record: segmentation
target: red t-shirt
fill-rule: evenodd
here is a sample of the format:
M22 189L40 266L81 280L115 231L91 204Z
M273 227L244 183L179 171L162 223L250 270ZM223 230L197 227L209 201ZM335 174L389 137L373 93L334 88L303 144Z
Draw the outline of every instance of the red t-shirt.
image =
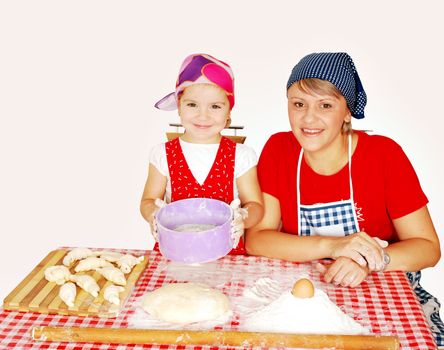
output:
M397 241L396 233L392 223L393 219L399 218L413 212L427 204L428 200L422 190L416 174L410 162L400 146L395 142L387 137L376 135L369 135L363 132L355 131L358 136L357 146L352 156L352 177L355 206L359 224L361 230L372 236L391 241ZM296 179L297 163L301 147L292 132L282 132L271 136L262 150L258 165L258 176L262 191L273 196L279 200L282 218L282 232L298 234ZM300 178L301 203L306 205L331 202L350 199L349 177L348 164L336 174L329 176L320 175L314 172L304 160L302 160Z

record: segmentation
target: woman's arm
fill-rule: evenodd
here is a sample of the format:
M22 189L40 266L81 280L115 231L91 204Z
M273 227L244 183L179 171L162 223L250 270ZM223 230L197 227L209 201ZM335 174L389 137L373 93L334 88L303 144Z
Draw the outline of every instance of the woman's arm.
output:
M253 255L264 256L292 261L302 262L325 258L337 259L341 256L349 257L362 266L369 265L374 269L382 264L382 249L376 241L363 232L343 237L300 236L279 231L281 220L281 213L279 200L270 194L264 193L264 215L261 221L254 227L247 230L246 241L246 249L249 254Z
M140 210L143 217L152 225L153 221L153 214L157 208L154 202L156 198L163 199L165 194L166 188L166 177L160 173L154 165L150 164L149 167L149 172L142 197L140 205Z
M259 224L247 231L246 240L246 249L248 254L252 255L263 256L291 261L308 261L327 257L328 254L324 245L321 244L322 238L318 236L306 237L280 232L279 229L281 222L281 214L280 205L278 199L266 193L263 194L264 204L264 215Z
M438 238L426 206L418 210L393 221L396 230L397 230L400 241L396 243L391 244L386 250L391 257L391 261L385 270L419 271L418 270L435 265L438 261L440 257L440 247ZM354 287L362 282L370 271L364 267L359 267L352 261L347 258L339 258L335 262L328 266L319 265L318 269L324 276L324 281L346 286Z
M237 179L237 186L242 208L248 209L248 215L244 222L245 228L249 228L257 224L261 219L263 215L263 202L262 193L258 182L257 173L257 167L253 167L244 174Z
M390 262L386 269L389 270L415 271L436 265L441 256L440 245L439 240L429 213L427 205L415 211L398 219L393 219L393 223L398 236L399 242L390 244L386 251L390 257Z

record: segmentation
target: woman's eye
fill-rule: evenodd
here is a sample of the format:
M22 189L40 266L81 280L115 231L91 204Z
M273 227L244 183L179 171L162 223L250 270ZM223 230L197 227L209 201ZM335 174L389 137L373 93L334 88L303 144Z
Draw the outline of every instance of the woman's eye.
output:
M221 107L219 105L213 104L212 107L214 109L220 109Z
M304 106L302 102L296 102L295 101L294 106L298 108L302 108Z
M327 103L323 103L321 106L321 108L326 109L328 109L332 107L332 105Z
M196 103L190 102L186 104L188 108L189 107L196 107Z

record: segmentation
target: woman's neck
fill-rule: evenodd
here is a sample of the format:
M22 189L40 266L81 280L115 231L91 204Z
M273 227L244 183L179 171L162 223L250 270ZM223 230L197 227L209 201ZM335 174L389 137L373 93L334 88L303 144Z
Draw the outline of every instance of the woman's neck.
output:
M341 136L332 144L328 148L313 152L304 152L304 158L307 164L317 173L321 175L333 175L340 171L348 162L348 134L341 134ZM352 152L354 151L356 141L352 134Z

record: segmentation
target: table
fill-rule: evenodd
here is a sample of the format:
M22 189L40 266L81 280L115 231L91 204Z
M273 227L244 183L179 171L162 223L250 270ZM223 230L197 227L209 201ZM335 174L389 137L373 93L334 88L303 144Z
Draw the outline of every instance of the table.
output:
M319 274L314 267L315 262L301 264L260 257L238 256L227 256L215 262L197 266L172 264L165 260L157 251L124 250L135 255L147 255L150 260L149 265L140 278L118 316L114 318L81 317L0 310L0 349L43 349L96 350L109 349L113 350L136 349L215 349L210 346L155 346L150 344L138 345L80 343L35 342L30 338L30 329L34 326L91 327L127 328L134 326L139 300L147 292L155 289L166 283L188 281L197 281L219 286L233 301L240 297L243 291L258 279L271 277L278 280L284 287L291 286L292 280L301 275L308 275L314 282L317 288L324 290L332 301L336 303L342 310L364 326L370 328L372 334L387 335L395 335L399 337L401 349L435 349L436 345L427 324L420 305L404 273L397 271L373 274L356 289L337 287L322 281ZM235 311L228 323L215 327L216 330L238 330L240 317Z

